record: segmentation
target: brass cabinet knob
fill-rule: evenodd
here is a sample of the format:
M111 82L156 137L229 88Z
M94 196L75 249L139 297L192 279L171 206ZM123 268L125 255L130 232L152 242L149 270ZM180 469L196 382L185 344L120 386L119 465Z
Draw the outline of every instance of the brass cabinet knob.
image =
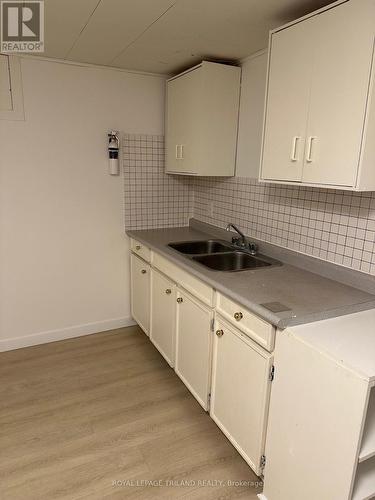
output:
M136 247L136 251L137 249L138 251L142 248L141 247L140 245L136 245L135 249Z
M178 299L177 297L177 303L179 303L179 304L183 302L183 298L179 297Z
M234 314L234 318L236 321L240 321L243 317L243 316L242 312L237 312Z
M147 271L144 269L142 269L141 272L142 274L146 274Z
M169 295L171 294L171 289L166 289L165 292L168 296Z
M220 329L216 331L216 335L219 337L222 337L224 335L224 331L221 329Z

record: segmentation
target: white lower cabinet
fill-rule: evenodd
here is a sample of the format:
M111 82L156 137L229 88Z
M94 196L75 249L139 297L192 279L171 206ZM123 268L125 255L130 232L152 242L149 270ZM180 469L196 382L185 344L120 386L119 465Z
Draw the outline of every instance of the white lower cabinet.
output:
M131 282L132 312L133 317L150 338L155 346L201 405L206 410L258 476L262 473L265 438L271 382L270 377L273 360L272 349L274 344L275 328L231 300L225 297L200 280L133 239L132 245L131 266L132 278ZM216 329L213 328L216 314ZM149 259L151 263L147 263L144 259Z
M149 335L150 319L150 265L135 255L131 253L131 310L132 316L147 335Z
M169 279L154 269L151 269L151 312L150 339L169 364L170 366L174 367L175 351L176 305L176 285Z
M276 340L275 359L276 373L270 407L266 447L267 462L265 470L264 499L269 500L368 500L375 498L375 415L372 402L375 387L373 326L367 327L374 319L357 319L362 313L350 315L291 328L283 331Z
M209 308L186 292L178 288L177 297L176 354L175 370L179 376L205 410L208 410L208 403L210 386L211 338L212 334L211 330L211 326L213 318L213 310Z
M211 402L210 415L246 461L259 476L262 471L262 457L264 453L269 396L271 383L272 355L260 347L239 330L223 321L219 317L216 322L213 346L213 356Z

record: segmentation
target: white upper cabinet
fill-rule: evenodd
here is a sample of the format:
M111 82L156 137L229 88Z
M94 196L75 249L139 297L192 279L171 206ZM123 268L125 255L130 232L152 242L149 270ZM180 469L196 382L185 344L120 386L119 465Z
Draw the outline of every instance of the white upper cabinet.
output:
M263 152L263 176L267 179L281 179L293 181L301 181L302 177L306 128L306 118L308 111L309 87L311 76L311 65L306 56L311 47L311 37L306 34L311 31L311 22L297 24L274 35L271 40L272 48L270 55L268 92L267 103L267 114Z
M241 68L232 66L204 61L201 64L167 81L166 143L166 172L176 174L214 176L234 176L235 169Z
M271 32L265 118L260 179L272 182L301 183L306 185L357 190L375 190L375 148L373 138L375 126L375 101L373 88L374 68L375 1L369 0L350 0L345 2L339 2L279 29Z

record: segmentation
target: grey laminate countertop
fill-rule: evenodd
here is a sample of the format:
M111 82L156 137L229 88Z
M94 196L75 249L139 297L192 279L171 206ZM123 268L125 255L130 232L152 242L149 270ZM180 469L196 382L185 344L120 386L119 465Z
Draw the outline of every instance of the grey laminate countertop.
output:
M234 300L267 321L282 329L288 326L296 325L375 308L375 295L292 265L284 263L281 267L263 268L238 272L231 272L213 271L194 261L167 246L170 242L201 240L212 238L212 233L207 232L190 227L126 231L128 236L132 237L157 252L211 286ZM273 312L262 304L277 302L282 304L289 310L281 312Z

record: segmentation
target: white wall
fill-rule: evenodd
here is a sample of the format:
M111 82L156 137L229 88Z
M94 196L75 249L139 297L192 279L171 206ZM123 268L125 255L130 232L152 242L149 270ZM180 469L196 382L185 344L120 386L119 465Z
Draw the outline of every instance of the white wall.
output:
M260 161L265 94L267 67L267 51L265 50L248 57L242 64L242 75L238 141L237 154L236 176L258 178Z
M94 67L72 65L23 57L22 64L26 121L0 121L0 350L8 349L110 328L126 324L130 321L128 252L128 242L124 234L123 211L123 178L107 176L106 147L106 133L110 128L133 133L163 134L164 84L163 78Z

